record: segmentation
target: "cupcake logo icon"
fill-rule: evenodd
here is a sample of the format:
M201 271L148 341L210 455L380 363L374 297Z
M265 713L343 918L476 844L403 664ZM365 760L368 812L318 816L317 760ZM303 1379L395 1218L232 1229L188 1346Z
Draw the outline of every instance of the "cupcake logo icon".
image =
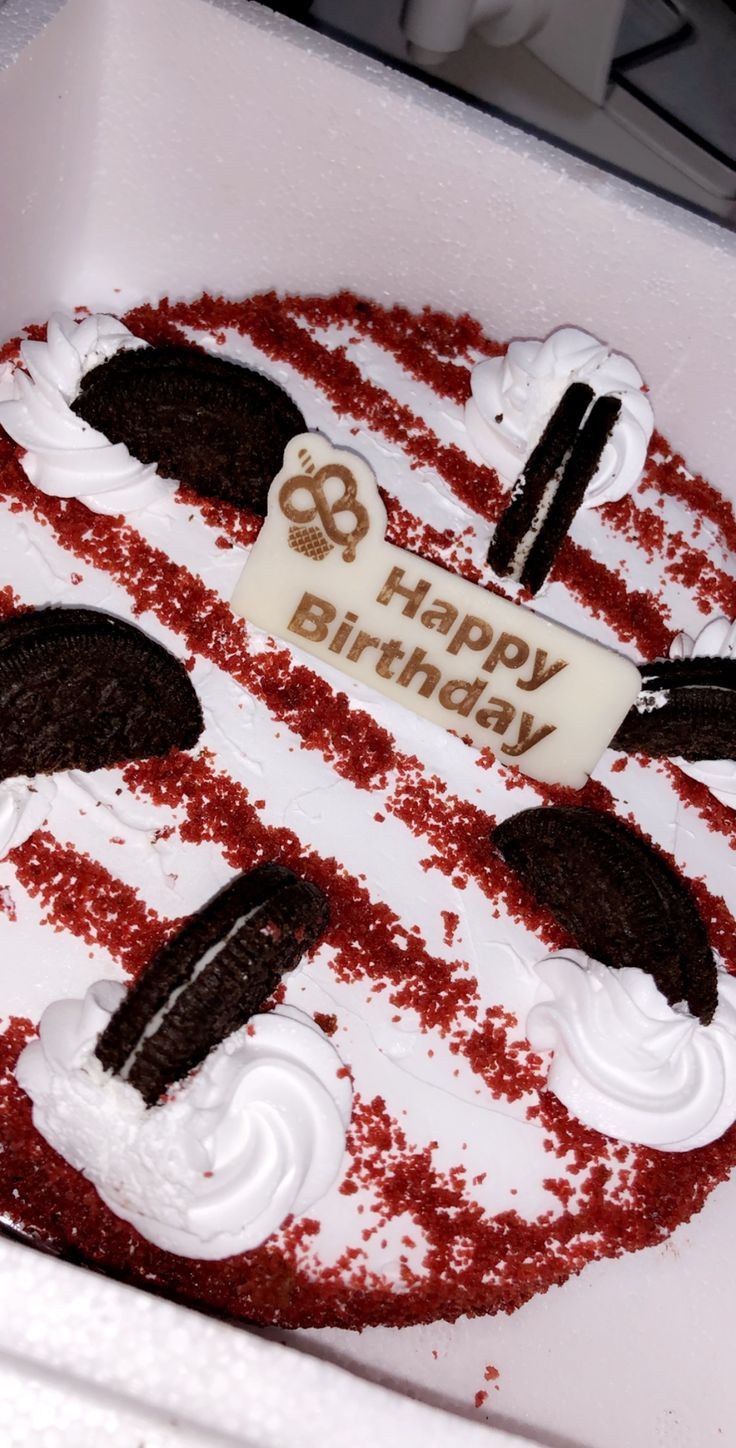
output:
M293 550L318 562L323 561L335 547L341 548L343 561L349 564L355 560L358 545L368 532L370 524L368 511L358 499L356 478L345 464L330 462L317 469L308 450L304 446L298 453L300 472L286 479L279 490L279 505L283 514L289 522L288 543Z

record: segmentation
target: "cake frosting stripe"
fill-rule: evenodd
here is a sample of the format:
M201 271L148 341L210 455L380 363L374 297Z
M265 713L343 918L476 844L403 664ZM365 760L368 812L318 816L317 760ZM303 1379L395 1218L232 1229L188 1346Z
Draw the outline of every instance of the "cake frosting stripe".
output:
M90 945L103 945L120 964L128 976L134 978L164 941L183 923L181 918L161 919L134 888L114 876L104 865L70 846L59 843L47 830L37 831L28 841L9 852L8 860L20 885L32 896L40 896L46 919L57 930L68 930Z
M211 656L213 690L232 674L260 694L253 706L281 734L274 759L299 746L308 778L339 781L338 800L352 799L362 822L382 814L365 833L366 858L380 858L385 832L405 842L420 889L398 909L397 881L371 879L366 896L354 849L346 873L330 862L329 837L337 839L338 821L325 820L314 849L315 825L305 813L281 818L272 785L245 758L232 779L228 744L208 735L215 759L180 756L160 766L132 765L121 778L125 805L138 799L172 825L172 854L181 842L183 876L196 856L207 859L215 889L248 855L241 810L254 848L308 853L316 870L332 869L330 890L342 888L346 925L360 926L362 945L348 928L301 975L308 1010L336 1011L339 1031L358 1031L355 1006L383 1043L378 1050L383 1099L358 1086L349 1162L339 1195L348 1223L342 1247L332 1241L319 1209L248 1257L248 1287L231 1263L181 1270L174 1259L141 1245L134 1270L225 1311L279 1321L403 1321L517 1303L593 1258L656 1240L696 1206L731 1163L733 1132L692 1161L667 1162L657 1152L615 1146L575 1123L551 1096L540 1092L540 1063L523 1041L510 995L495 996L493 978L514 970L513 957L488 953L497 931L508 944L532 941L533 918L512 881L489 871L487 801L500 818L542 797L485 759L469 770L453 740L428 769L426 748L416 759L418 736L389 710L349 708L326 677L230 626L214 585L218 555L228 563L227 542L248 543L253 522L179 492L175 506L206 538L203 586L171 542L174 561L157 556L144 524L104 527L72 503L51 514L62 548L40 520L48 506L13 472L29 544L68 590L69 570L81 572L80 599L93 586L110 594L182 655ZM479 1128L469 1145L465 1170L443 1152L451 1132L434 1148L429 1115L422 1119L410 1078L386 1033L397 1009L396 1039L418 1028L411 1014L417 1003L426 1011L421 1031L469 1106L475 1085L495 1091L500 1142L528 1132L527 1107L539 1127L539 1158L531 1145L540 1197L508 1197L499 1218L500 1162L482 1159ZM59 1202L63 1230L101 1235L99 1250L112 1267L125 1265L133 1236L98 1204L92 1191L28 1134L26 1105L10 1082L6 1088L13 1151L3 1210L22 1200L24 1225L45 1231L39 1191ZM670 824L681 802L668 770L656 770L656 796L637 807L637 823L691 880L699 872L685 835L702 823L695 793L685 802L674 838ZM18 864L37 900L50 891L61 857L70 870L88 870L87 850L95 848L88 820L58 836L53 817L48 831L19 847ZM415 545L464 570L478 565L442 525L442 512L422 508L402 475L401 495L413 500L390 509L399 533L413 526ZM642 766L606 756L587 795L595 806L627 816ZM725 831L712 838L702 903L724 945L732 925L718 885L727 875L730 850ZM104 870L114 883L123 852L109 848L93 863L101 872L83 923L89 939L115 934L104 910ZM420 321L392 317L392 346L413 366L423 368ZM140 870L141 922L155 934L178 909L160 910ZM51 574L39 571L30 588L13 575L14 605L44 602ZM467 342L461 326L448 323L448 348L456 373L467 375ZM460 912L460 932L452 948L443 944L440 905ZM19 1023L0 1038L11 1064L25 1032ZM136 950L124 941L124 892L117 919L119 948L130 969ZM488 921L471 955L465 929L479 924L485 907ZM677 617L679 593L670 589L676 623L692 627L693 609ZM1 878L17 878L19 913L24 910L22 882L8 864ZM150 562L160 565L158 585L145 583ZM391 452L380 469L392 493ZM317 699L330 721L308 719ZM623 540L630 563L646 551ZM669 638L669 614L658 611L659 630ZM63 910L63 889L58 889L49 911ZM464 955L478 966L477 982L462 963ZM432 334L442 348L442 323L435 317ZM520 935L512 919L514 911L526 921ZM452 377L459 408L463 382ZM611 627L609 619L595 624L599 636ZM378 311L371 346L382 331ZM426 881L418 861L431 859ZM168 585L172 608L161 602Z

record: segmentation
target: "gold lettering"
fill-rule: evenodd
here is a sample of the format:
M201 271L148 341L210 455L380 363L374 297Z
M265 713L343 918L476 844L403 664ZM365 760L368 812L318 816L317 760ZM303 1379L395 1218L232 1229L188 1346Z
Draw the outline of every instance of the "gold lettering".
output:
M505 632L500 635L491 651L482 664L482 669L492 673L499 663L508 668L518 668L528 659L529 647L522 638Z
M534 716L524 711L521 717L518 740L515 745L505 744L501 745L501 752L511 757L517 758L524 754L547 736L555 731L556 726L550 725L544 725L533 732Z
M361 629L357 635L347 655L347 659L353 662L358 662L365 649L371 647L380 647L380 641L377 637L371 636L366 632Z
M479 650L487 647L493 636L493 631L490 625L483 620L469 613L463 619L447 647L447 653L456 654L465 646L473 650Z
M352 630L353 626L357 621L357 615L351 612L347 612L345 616L345 620L339 625L328 647L331 652L338 654L341 652Z
M435 629L442 634L447 634L458 618L458 610L450 603L442 599L435 599L431 608L420 615L420 622L430 629Z
M529 679L516 681L517 687L523 690L533 691L540 687L562 670L568 665L566 660L558 660L548 668L545 668L547 660L547 651L539 648L535 652L532 674Z
M417 674L421 673L425 675L424 683L419 687L418 693L422 697L427 698L431 696L440 681L440 670L435 666L422 663L427 654L423 648L415 648L403 670L397 679L397 683L403 687L408 687Z
M486 686L486 681L477 678L472 682L454 679L444 684L438 696L438 700L446 709L458 712L463 717L467 717L480 698Z
M306 591L286 628L311 642L322 642L327 636L329 624L333 622L337 613L336 608L327 601Z
M516 707L509 702L498 698L492 698L487 706L478 711L475 718L482 728L487 728L498 734L503 734L513 721L516 713Z
M414 588L405 587L402 583L405 571L401 568L395 566L377 596L377 602L387 605L395 595L405 598L407 602L402 611L404 615L410 618L414 617L430 589L431 583L422 579Z
M394 662L405 657L404 651L399 640L391 640L382 646L380 657L376 667L376 672L382 677L388 679L392 679L391 668Z

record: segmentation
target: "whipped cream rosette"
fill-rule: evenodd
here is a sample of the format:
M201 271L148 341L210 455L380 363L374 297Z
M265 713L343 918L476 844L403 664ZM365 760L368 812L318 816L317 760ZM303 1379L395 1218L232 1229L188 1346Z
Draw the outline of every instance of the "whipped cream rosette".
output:
M644 380L633 362L586 332L570 326L555 330L546 340L515 340L504 355L483 360L471 372L471 397L466 408L466 425L480 456L504 478L514 483L569 385L586 383L595 398L609 396L620 401L620 413L604 448L598 466L585 491L582 506L590 508L619 499L635 485L642 471L653 426L653 410L642 390Z
M51 1004L42 1017L39 1039L26 1046L17 1067L18 1082L33 1100L33 1123L55 1150L93 1182L107 1206L152 1242L170 1252L202 1259L217 1259L252 1249L272 1234L289 1214L301 1215L324 1194L341 1168L352 1093L335 1049L309 1018L292 1008L257 1015L213 1051L199 1072L170 1091L164 1103L149 1110L133 1085L105 1071L95 1053L97 1042L126 995L125 987L114 981L99 981L80 999Z
M736 1118L736 980L719 971L717 1009L707 1027L681 1006L671 1007L648 971L631 967L613 970L573 949L542 961L536 968L541 983L525 1027L533 1048L553 1052L547 1085L575 1117L603 1133L622 1140L675 1152L688 1151L720 1138Z
M0 424L12 439L26 449L21 463L32 484L53 497L77 498L95 512L116 515L144 509L173 493L173 485L158 477L155 465L144 464L131 455L124 443L112 443L73 411L70 404L78 397L83 377L122 350L142 349L147 344L111 315L93 314L77 322L61 313L49 319L46 342L25 340L19 349L23 366L14 370L12 398L0 401Z
M268 485L290 437L304 430L304 418L287 393L261 372L185 344L149 345L111 315L89 315L78 321L58 313L48 322L46 342L26 340L20 346L21 365L3 380L0 425L25 451L21 463L31 483L50 496L77 499L96 512L115 516L155 509L164 522L176 519L175 491L180 483L201 495L262 511Z
M159 951L131 991L113 981L97 981L81 999L55 1001L42 1015L38 1038L25 1047L16 1066L17 1081L32 1099L34 1125L61 1156L93 1182L104 1202L154 1244L179 1255L214 1260L255 1248L291 1214L302 1214L327 1191L341 1167L351 1107L351 1086L337 1054L320 1029L301 1012L289 1007L262 1014L257 1009L316 939L326 921L326 904L320 892L281 866L265 865L237 878Z

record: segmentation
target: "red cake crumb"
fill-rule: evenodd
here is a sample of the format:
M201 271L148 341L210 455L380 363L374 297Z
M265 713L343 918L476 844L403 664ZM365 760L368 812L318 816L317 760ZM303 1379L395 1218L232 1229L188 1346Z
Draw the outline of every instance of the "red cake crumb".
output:
M736 552L736 516L730 501L699 475L689 477L684 459L679 455L672 452L666 439L656 430L652 436L650 451L655 456L650 458L647 476L666 496L679 498L695 514L709 521L722 536L730 553ZM657 461L657 455L662 456L662 461Z
M448 947L453 944L455 935L459 926L460 920L459 916L456 912L448 910L442 910L440 913L444 923L444 942Z
M732 809L716 798L704 784L688 776L684 771L671 761L661 761L662 772L666 775L679 799L695 809L710 831L720 834L727 839L731 848L736 850L736 815Z
M334 1013L326 1013L315 1011L313 1017L315 1022L327 1036L333 1036L337 1029L338 1024L337 1017Z
M57 930L67 929L89 944L105 946L133 978L146 965L160 945L181 927L182 919L162 921L140 899L135 890L115 878L101 865L71 846L61 847L48 832L38 831L24 843L14 848L7 857L14 867L19 881L30 896L40 898L45 911L44 922Z
M0 588L0 618L10 617L20 612L27 611L28 606L22 604L20 600L9 585Z

